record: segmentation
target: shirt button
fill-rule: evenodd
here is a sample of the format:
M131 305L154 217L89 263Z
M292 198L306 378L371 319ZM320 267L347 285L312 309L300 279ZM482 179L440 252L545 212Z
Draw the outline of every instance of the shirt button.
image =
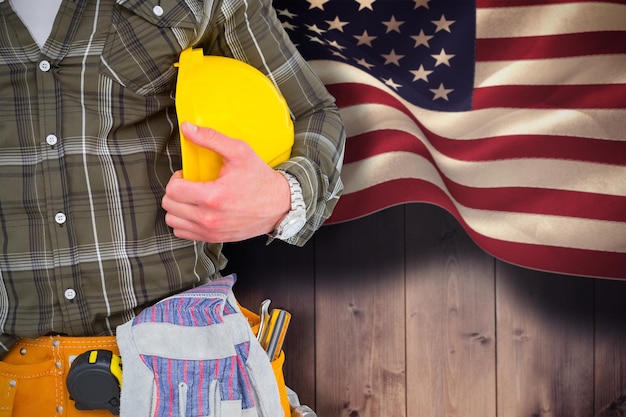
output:
M67 300L73 300L76 296L76 292L74 289L70 288L68 289L66 289L64 295Z
M55 215L55 222L58 224L64 224L66 221L66 215L63 213L60 212Z
M39 64L40 71L41 70L45 72L49 71L51 67L50 63L46 60L42 60Z
M51 146L57 145L58 139L55 134L51 134L46 137L46 142Z
M157 5L153 7L153 11L154 15L158 16L162 16L164 12L163 8L159 5Z

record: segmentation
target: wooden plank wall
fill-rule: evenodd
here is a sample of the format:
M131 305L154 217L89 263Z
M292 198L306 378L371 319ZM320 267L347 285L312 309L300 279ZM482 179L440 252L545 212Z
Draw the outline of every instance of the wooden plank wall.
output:
M463 417L626 416L626 282L557 275L529 270L498 261L476 246L454 218L440 208L424 204L413 204L391 208L365 218L338 225L324 226L303 249L277 242L267 246L264 237L226 246L226 253L230 260L228 271L239 274L235 291L241 303L254 310L264 298L270 298L273 306L289 309L293 315L285 348L286 356L285 375L287 384L297 392L302 402L314 407L319 417Z

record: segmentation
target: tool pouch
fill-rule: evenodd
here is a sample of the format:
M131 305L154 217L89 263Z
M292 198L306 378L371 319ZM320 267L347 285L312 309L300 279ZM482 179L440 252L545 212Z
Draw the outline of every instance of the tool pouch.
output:
M132 320L117 328L117 341L123 363L123 378L120 408L121 417L165 416L198 417L240 416L245 417L279 417L284 415L275 373L266 353L260 345L231 291L236 276L231 275L165 299L146 309Z
M9 376L0 375L0 417L12 417L13 403L15 398L16 388L16 381L8 377Z
M284 374L283 372L285 357L284 351L281 351L277 359L271 362L272 369L277 383L280 396L281 405L285 416L289 417L291 413L290 408L291 407L288 396L286 384L284 378ZM252 330L255 335L257 335L260 327L260 316L244 307L240 306L239 307L245 317L247 318Z

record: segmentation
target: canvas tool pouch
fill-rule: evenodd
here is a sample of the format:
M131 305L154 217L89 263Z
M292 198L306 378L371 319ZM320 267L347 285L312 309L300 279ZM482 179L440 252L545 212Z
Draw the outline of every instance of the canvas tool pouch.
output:
M35 339L20 339L3 358L0 362L0 417L34 417L38 416L53 417L113 417L109 410L99 410L79 411L74 406L74 401L70 400L66 385L67 374L72 360L89 349L103 349L119 354L114 336L89 337L70 337L46 336Z
M275 374L267 355L255 336L247 318L243 314L232 292L235 276L230 275L184 292L171 296L144 310L135 318L117 328L117 340L123 364L123 378L120 409L120 417L176 416L181 417L278 417L285 415Z

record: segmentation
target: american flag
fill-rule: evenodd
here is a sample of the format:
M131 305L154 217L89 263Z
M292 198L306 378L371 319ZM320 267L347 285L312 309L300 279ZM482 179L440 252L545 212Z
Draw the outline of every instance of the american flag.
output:
M346 189L328 224L356 219L397 204L423 202L439 205L454 215L480 247L499 259L529 268L574 275L626 279L626 0L585 1L565 0L274 0L274 5L288 34L337 99L348 133L343 179Z

